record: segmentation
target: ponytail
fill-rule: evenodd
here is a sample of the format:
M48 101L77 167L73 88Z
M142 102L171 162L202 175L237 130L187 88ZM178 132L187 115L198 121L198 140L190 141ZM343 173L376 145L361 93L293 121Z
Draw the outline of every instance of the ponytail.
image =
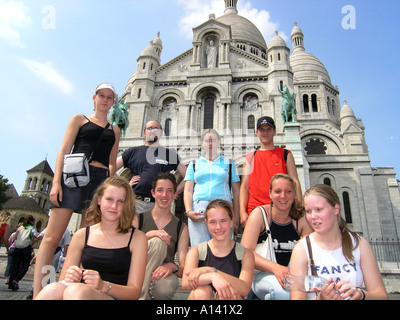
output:
M343 254L347 261L350 262L354 262L354 259L353 252L359 245L359 238L358 234L354 232L349 229L346 222L343 217L339 214L338 216L339 222L339 228L341 232L342 240L342 248ZM355 244L353 247L353 242L352 238L354 238Z

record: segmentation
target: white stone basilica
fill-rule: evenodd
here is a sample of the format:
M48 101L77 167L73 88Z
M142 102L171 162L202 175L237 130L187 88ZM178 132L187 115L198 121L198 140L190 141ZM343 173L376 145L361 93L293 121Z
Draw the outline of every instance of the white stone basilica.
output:
M275 119L277 130L275 145L290 149L294 155L303 192L313 185L320 183L330 184L340 196L342 203L342 213L355 231L359 231L367 238L400 239L400 192L393 167L372 167L366 142L362 120L357 118L345 99L342 108L338 87L333 85L328 72L320 60L305 50L303 32L296 23L291 33L292 51L277 32L268 46L261 33L252 22L238 14L237 0L225 0L226 8L223 16L217 18L212 13L208 20L193 29L193 47L161 66L160 59L163 47L159 34L143 51L137 60L137 68L132 75L121 98L128 106L129 127L120 143L120 152L145 142L142 135L146 121L157 119L162 125L165 133L160 144L177 150L186 164L200 155L199 137L203 129L212 127L222 135L221 152L234 160L239 168L243 162L243 155L259 147L259 140L255 133L255 123L260 116L267 115ZM296 121L285 123L281 115L282 97L280 91L286 85L290 93L294 93L297 112Z

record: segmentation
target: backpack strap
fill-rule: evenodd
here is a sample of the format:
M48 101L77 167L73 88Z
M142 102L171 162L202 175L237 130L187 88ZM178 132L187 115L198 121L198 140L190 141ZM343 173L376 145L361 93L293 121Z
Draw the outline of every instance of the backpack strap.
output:
M287 149L284 149L284 159L285 163L287 163L288 151Z
M199 261L204 261L206 259L207 253L207 241L206 241L204 242L203 242L198 245L198 249Z
M229 161L229 190L233 189L231 188L232 182L232 168L233 164L231 158Z
M250 166L251 164L252 163L256 153L258 150L259 149L256 149L253 154L250 161Z
M197 160L193 160L192 165L193 163L193 193L194 191L194 187L196 183L195 179L195 175L196 163Z
M244 246L239 243L236 242L235 245L235 250L236 258L240 261L242 261L244 256L245 248Z
M206 259L207 255L207 245L208 241L204 241L206 242L203 242L198 245L198 249L199 261L203 261ZM245 248L244 246L237 242L235 244L235 252L236 258L240 261L242 261L244 256Z

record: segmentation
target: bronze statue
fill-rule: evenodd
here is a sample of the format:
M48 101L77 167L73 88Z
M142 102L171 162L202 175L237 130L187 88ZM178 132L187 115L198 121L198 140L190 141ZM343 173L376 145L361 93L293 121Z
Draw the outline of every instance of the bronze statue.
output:
M294 92L291 94L287 86L288 85L284 85L282 90L281 91L278 85L278 90L281 94L283 99L283 101L281 109L281 113L283 121L284 124L290 122L296 122L295 120L295 116L297 113L294 100L295 96Z
M125 137L126 130L129 125L129 121L127 115L127 104L125 104L123 100L120 102L118 101L118 97L115 98L115 103L111 111L110 118L111 116L111 123L117 125L121 130L121 137Z

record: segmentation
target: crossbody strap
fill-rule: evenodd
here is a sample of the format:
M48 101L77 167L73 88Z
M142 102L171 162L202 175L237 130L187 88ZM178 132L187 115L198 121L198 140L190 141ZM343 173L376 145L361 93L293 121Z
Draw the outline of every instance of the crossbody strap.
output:
M315 269L315 264L313 258L312 249L309 237L309 235L307 235L306 238L307 245L309 253L309 257L310 261L311 272L313 276L318 276L318 275Z
M101 134L100 134L96 144L92 151L92 152L88 160L88 164L89 163L91 162L95 151L99 145L102 137L105 132L105 131L110 125L110 123L107 123L107 124L103 130Z

